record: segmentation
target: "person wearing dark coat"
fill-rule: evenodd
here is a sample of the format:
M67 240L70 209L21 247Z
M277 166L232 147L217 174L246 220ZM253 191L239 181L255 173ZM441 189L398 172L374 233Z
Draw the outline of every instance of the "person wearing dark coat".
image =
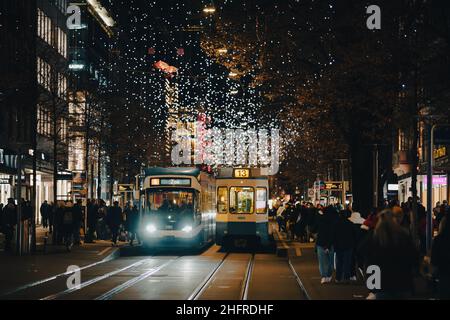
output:
M336 282L347 282L350 280L352 268L352 258L353 254L356 244L356 237L355 230L354 226L352 222L347 219L350 217L350 210L341 210L339 214L339 218L335 226L334 241L334 249L336 253Z
M91 199L88 203L87 208L87 238L86 236L85 242L90 243L94 243L94 235L97 229L98 219L98 213L99 207L97 203L97 201L91 201Z
M64 206L63 210L62 211L62 216L61 220L60 229L62 233L62 237L64 241L64 243L68 251L70 251L72 247L73 243L74 231L74 208L72 202L68 201L67 201Z
M138 232L139 222L139 213L138 209L136 205L134 205L134 206L125 212L126 216L126 229L128 233L129 237L130 245L133 246L133 242L136 237L139 242Z
M333 206L328 206L324 211L322 215L318 216L317 223L318 232L317 237L316 245L317 249L317 253L319 264L319 269L321 277L321 284L331 282L332 278L333 269L334 263L334 246L333 246L335 238L335 227L337 219L337 212Z
M33 208L31 204L31 201L27 201L23 200L22 205L22 221L31 220L33 217Z
M433 241L431 256L431 263L436 272L434 272L439 280L438 288L439 292L439 299L444 300L450 300L450 222L448 216L441 220L439 233Z
M9 198L7 205L3 208L2 219L3 231L5 235L5 251L11 251L11 245L14 233L14 229L17 224L17 206L16 206L13 198Z
M54 203L50 203L48 207L48 217L49 233L51 234L53 233L54 225L54 220L55 212L56 208Z
M112 207L110 207L107 213L107 218L106 216L107 223L111 231L112 235L112 244L113 246L117 246L117 240L120 226L122 223L122 210L119 206L119 202L115 201Z
M74 244L76 245L80 245L81 243L80 235L80 231L82 224L83 215L82 211L81 200L77 200L75 204L72 209L73 215L73 232Z
M65 208L65 203L62 201L58 201L55 207L53 214L53 232L52 236L53 242L54 244L61 245L63 242L64 235L65 230L63 222L64 218Z
M48 228L49 210L49 206L47 202L47 200L45 200L42 204L40 208L40 212L41 216L42 224L44 228Z

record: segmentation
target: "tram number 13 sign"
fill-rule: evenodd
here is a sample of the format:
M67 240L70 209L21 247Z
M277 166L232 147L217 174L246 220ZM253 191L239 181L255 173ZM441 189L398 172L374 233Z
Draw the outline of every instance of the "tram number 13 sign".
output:
M249 178L250 176L250 170L248 169L234 169L234 178Z

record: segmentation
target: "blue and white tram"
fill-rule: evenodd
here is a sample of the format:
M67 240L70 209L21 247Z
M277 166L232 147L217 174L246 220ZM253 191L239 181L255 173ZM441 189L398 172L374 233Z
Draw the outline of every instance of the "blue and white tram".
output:
M223 170L216 179L217 201L216 234L216 243L220 245L230 245L241 247L252 245L258 245L265 246L269 244L268 218L268 196L269 192L268 177L260 174L260 169L236 169L228 168Z
M164 168L157 167L146 169L142 187L143 191L141 198L141 219L140 236L145 248L173 247L196 248L202 247L214 241L215 229L215 192L214 177L196 168Z

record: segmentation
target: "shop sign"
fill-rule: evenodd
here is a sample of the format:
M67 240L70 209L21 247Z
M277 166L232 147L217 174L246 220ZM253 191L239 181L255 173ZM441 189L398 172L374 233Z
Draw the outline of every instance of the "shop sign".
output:
M10 183L10 178L8 177L0 177L0 184L5 185L11 184Z
M438 159L446 156L447 152L447 150L445 146L438 148L434 150L434 159Z
M341 182L325 182L325 190L334 191L339 191L344 189L343 183Z

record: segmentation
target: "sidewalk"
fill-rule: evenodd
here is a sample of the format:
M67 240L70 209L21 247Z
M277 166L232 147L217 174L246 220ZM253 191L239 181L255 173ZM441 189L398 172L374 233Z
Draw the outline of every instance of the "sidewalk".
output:
M312 300L344 300L365 299L369 293L367 289L360 278L356 283L347 284L336 284L333 279L333 282L325 284L320 283L321 277L319 271L317 256L316 256L314 243L302 243L295 241L288 240L285 232L278 232L278 228L276 222L271 222L271 228L274 238L277 243L277 256L284 256L288 258L292 268L296 271L304 291L306 298Z
M0 300L2 295L23 286L55 276L66 272L69 266L74 265L82 267L103 261L115 259L119 256L119 248L111 246L111 242L99 240L92 244L83 244L72 248L71 252L67 252L65 246L59 246L47 245L47 251L44 253L44 242L45 230L38 226L36 234L37 238L37 253L21 256L17 256L3 251L3 236L0 240L0 246L2 249L0 252ZM120 243L119 246L124 246L126 243Z
M319 271L318 261L314 243L300 243L296 241L291 241L286 239L286 234L282 232L278 232L276 225L272 224L271 226L277 246L277 254L288 258L292 267L296 272L299 278L306 296L311 300L359 300L364 299L368 296L369 292L361 276L358 271L358 281L347 284L336 284L333 277L333 282L325 284L320 283L321 277ZM413 299L431 299L433 295L426 281L422 276L415 279L415 294Z

